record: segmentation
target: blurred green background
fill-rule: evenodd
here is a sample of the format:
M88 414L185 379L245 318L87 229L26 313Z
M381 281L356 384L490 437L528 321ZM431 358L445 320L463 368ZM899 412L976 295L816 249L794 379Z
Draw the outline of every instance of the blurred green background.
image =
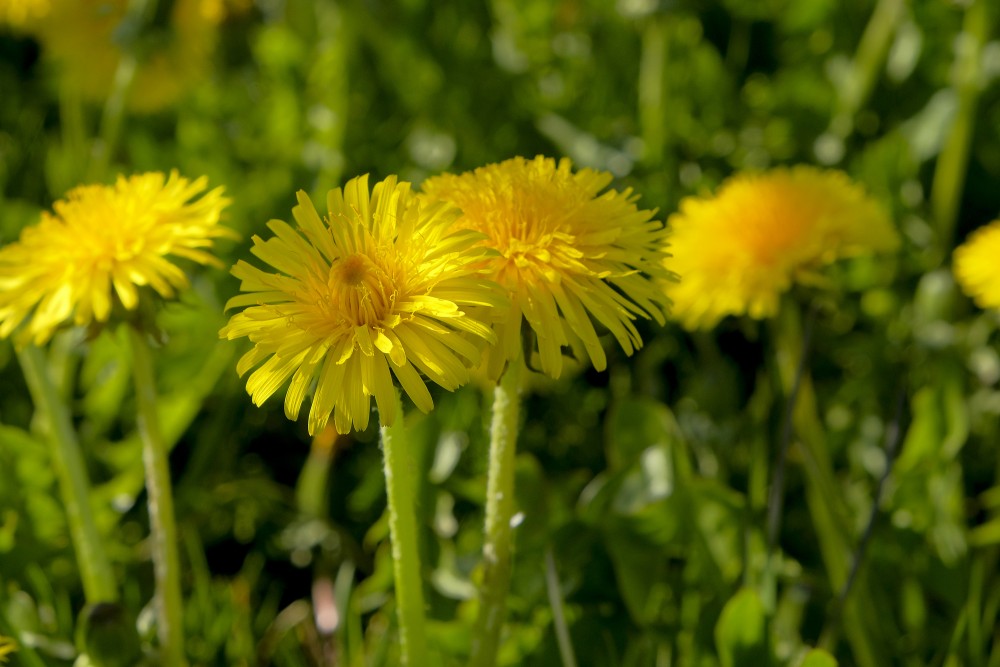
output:
M116 110L113 87L83 81L79 66L102 62L92 45L74 55L68 31L84 34L89 24L0 25L0 242L7 243L74 184L153 169L207 177L234 199L224 221L245 239L217 248L228 267L273 217L287 219L298 188L318 197L360 172L418 181L443 170L461 171L517 155L570 156L576 164L610 171L665 220L684 196L709 192L732 172L803 162L844 169L890 207L905 241L899 257L840 264L829 272L832 290L796 295L811 333L807 372L790 445L776 566L767 566L767 490L781 449L790 373L803 346L791 324L728 320L710 334L644 325L645 347L631 359L609 345L609 369L538 384L526 407L519 454L517 551L502 665L560 665L545 573L558 576L578 664L625 667L798 665L810 646L822 645L844 665L1000 667L999 321L958 294L949 271L952 246L1000 211L1000 44L991 33L1000 16L995 1L871 0L495 0L489 3L402 1L213 0L214 19L196 30L172 19L178 1L161 0L146 22L119 21L100 33L113 72L122 52L139 63L132 95ZM159 315L167 343L156 357L180 523L189 657L194 665L393 665L398 660L381 458L375 431L309 442L304 424L286 421L279 401L253 408L234 369L240 345L218 341L223 304L238 286L224 271L198 268L190 292ZM0 631L23 645L12 665L71 665L77 658L82 592L46 446L9 341L0 344ZM111 330L91 339L67 331L48 350L87 453L95 510L124 592L123 613L104 624L135 626L148 641L152 579L139 442L124 338ZM413 417L431 637L444 665L461 664L468 649L482 530L488 400L477 386L438 393L433 414ZM180 91L157 109L143 108L141 95L168 87ZM167 52L166 69L143 68Z

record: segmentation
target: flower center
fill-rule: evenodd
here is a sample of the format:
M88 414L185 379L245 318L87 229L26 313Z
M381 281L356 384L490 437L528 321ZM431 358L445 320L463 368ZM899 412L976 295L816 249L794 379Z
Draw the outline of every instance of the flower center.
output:
M354 254L342 258L335 262L331 268L328 283L331 310L352 326L377 326L392 312L394 292L392 282L386 271L375 262L372 257L361 254Z
M368 273L365 258L359 255L353 255L340 260L334 270L337 279L344 285L355 288L360 287L365 280Z

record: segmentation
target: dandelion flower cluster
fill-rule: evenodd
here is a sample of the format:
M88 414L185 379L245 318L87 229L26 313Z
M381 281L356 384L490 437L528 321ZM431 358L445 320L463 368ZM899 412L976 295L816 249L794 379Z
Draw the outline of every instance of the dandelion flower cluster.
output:
M219 187L196 199L207 187L206 177L191 181L172 172L168 178L160 171L127 177L120 176L114 185L84 185L71 190L65 199L54 203L54 214L43 212L39 223L22 230L19 240L0 249L0 338L8 337L24 322L19 338L43 345L62 324L71 321L78 326L108 320L116 301L129 310L138 307L139 287L148 286L164 298L172 298L177 290L189 284L184 273L171 259L184 258L202 264L219 264L208 251L216 237L235 235L218 224L221 210L228 204Z
M781 294L797 281L809 278L814 270L839 258L862 253L894 250L900 242L886 211L858 185L841 172L798 166L759 174L734 176L724 184L713 198L684 198L679 211L668 219L674 256L666 263L680 278L679 282L667 284L667 293L673 302L673 314L687 329L710 328L725 316L746 314L759 320L776 314Z
M454 203L464 212L457 225L470 228L487 236L482 244L494 252L482 261L490 276L510 293L511 306L496 325L499 354L490 352L488 374L496 378L504 362L521 353L522 321L527 321L536 336L542 371L552 377L559 377L563 367L562 349L569 345L579 359L588 356L597 370L606 368L606 356L592 318L612 333L628 355L643 344L633 321L639 316L663 323L669 306L660 283L670 276L663 263L667 255L664 226L653 218L655 211L637 209L632 191L605 190L613 177L608 173L585 169L574 172L569 159L558 161L540 156L530 160L519 157L460 175L446 174L428 179L422 186L425 197Z
M954 255L954 272L958 282L965 293L972 297L981 308L1000 308L1000 219L975 231L967 241L956 249Z
M253 254L278 271L272 274L241 261L232 269L245 293L230 300L226 308L244 307L219 334L229 340L246 336L255 346L238 361L240 376L257 366L247 381L247 390L258 407L291 378L284 402L286 416L295 421L309 388L316 381L307 425L311 435L321 431L333 413L335 429L340 433L367 428L373 395L382 425L391 425L395 419L393 374L417 407L427 413L434 404L421 374L450 391L469 380L469 368L479 362L483 347L494 339L490 326L466 313L467 307L492 308L503 304L503 298L495 284L484 279L475 265L484 252L472 248L482 237L477 233L452 227L458 211L445 204L420 202L407 184L390 177L378 183L370 194L366 175L328 193L326 219L321 219L309 197L300 191L292 212L298 228L276 219L267 224L275 236L265 240L254 236Z

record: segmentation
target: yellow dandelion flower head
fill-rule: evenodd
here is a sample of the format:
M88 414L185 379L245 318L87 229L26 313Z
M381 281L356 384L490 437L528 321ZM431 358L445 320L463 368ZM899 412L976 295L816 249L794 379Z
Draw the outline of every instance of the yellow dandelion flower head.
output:
M482 253L470 249L482 238L473 232L451 228L458 211L442 203L428 204L418 201L408 184L392 176L378 183L369 194L367 176L360 176L327 194L328 217L321 219L309 197L301 191L292 212L298 229L278 219L267 223L274 236L266 240L254 236L253 254L278 271L271 274L240 260L233 270L245 293L230 300L225 308L243 307L219 333L230 340L246 336L255 346L237 363L240 376L260 365L248 378L247 390L258 407L291 378L284 405L287 418L295 420L311 384L316 381L308 421L309 434L320 432L332 415L339 434L367 428L372 395L377 403L381 424L390 425L395 419L392 375L418 408L428 412L434 404L421 374L450 391L469 381L469 367L479 362L484 344L494 339L490 326L466 313L466 308L502 306L502 294L473 265Z
M542 372L557 379L563 368L562 348L570 345L579 360L588 356L597 370L606 368L606 357L593 320L609 330L629 355L643 343L633 321L638 317L652 318L663 324L669 304L657 282L668 277L663 261L666 256L665 227L653 218L655 211L637 209L632 191L604 190L612 180L612 174L584 168L574 173L570 160L540 157L530 160L518 157L459 175L446 174L428 179L422 187L426 197L455 203L464 213L457 224L478 231L488 237L483 243L496 252L483 260L489 275L510 293L511 305L502 321L497 323L498 352L489 356L490 375L495 378L504 362L520 353L522 321L527 321L536 336Z
M17 651L17 643L11 638L3 636L0 636L0 664L6 664L9 657L12 654Z
M977 230L960 246L954 251L954 273L959 284L965 293L974 299L978 306L985 309L1000 308L1000 219Z
M666 284L666 290L673 303L673 316L689 329L710 328L726 315L747 315L760 320L776 313L781 295L796 281L806 279L820 266L846 256L868 252L894 250L900 241L886 210L843 172L799 166L792 168L778 168L765 173L738 175L725 182L714 197L682 199L679 211L668 218L674 255L666 264L679 276L679 282Z
M0 0L0 26L9 25L19 29L29 25L36 20L47 15L51 8L50 0Z
M176 0L163 5L170 11L163 19L164 25L147 29L148 34L139 36L138 67L130 87L127 102L130 109L142 113L158 111L177 101L206 73L218 39L218 24L226 16L220 0ZM129 0L50 0L55 8L38 24L37 32L45 53L53 62L63 85L90 102L103 102L111 92L117 69L123 55L121 42L116 33L127 15Z
M149 286L163 298L171 298L188 283L184 272L170 260L181 257L203 264L220 264L208 251L216 237L236 235L218 224L221 210L229 203L219 187L196 199L208 186L204 176L192 182L172 171L169 178L159 171L128 177L120 176L114 185L84 185L71 190L65 199L54 203L54 213L43 212L39 223L22 230L19 240L0 249L0 338L8 337L23 323L21 339L44 345L57 328L69 320L78 325L108 321L115 300L127 309L135 309L139 301L138 287Z

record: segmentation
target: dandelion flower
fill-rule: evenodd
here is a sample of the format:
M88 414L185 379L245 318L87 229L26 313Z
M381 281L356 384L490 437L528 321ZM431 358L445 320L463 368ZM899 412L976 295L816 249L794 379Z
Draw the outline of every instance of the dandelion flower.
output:
M21 28L48 14L50 10L50 0L0 0L0 25L10 25L17 28Z
M441 203L427 205L418 201L408 184L389 176L369 193L367 176L361 176L328 193L328 217L322 221L309 197L301 191L292 211L298 230L278 219L267 224L275 236L266 240L254 236L253 254L278 271L271 274L240 260L233 270L245 294L232 298L225 308L244 307L219 334L231 340L245 336L255 345L237 364L240 376L260 365L248 378L247 390L258 407L291 378L284 402L286 416L295 421L307 391L316 380L307 426L311 435L320 431L332 415L339 434L368 427L371 397L375 397L382 425L391 425L395 419L392 374L417 407L427 413L434 405L421 373L449 391L468 381L470 367L479 362L484 344L493 338L489 326L467 314L464 308L501 306L502 298L496 286L483 279L473 264L483 253L469 250L481 237L472 231L451 229L458 211Z
M606 368L606 356L594 325L594 319L613 334L628 355L643 344L633 321L640 316L664 323L668 302L659 283L669 277L662 260L667 256L664 225L653 219L655 211L637 209L632 191L604 190L613 178L610 173L584 169L573 172L570 160L539 157L529 160L519 157L460 175L447 174L428 179L422 187L426 197L455 203L464 213L456 224L480 232L487 237L482 243L496 252L484 260L489 275L510 293L511 307L496 325L499 353L490 355L488 375L496 378L505 360L514 358L521 350L522 322L526 320L536 335L541 367L545 374L558 379L563 367L562 348L571 346L579 359L588 356L597 370Z
M869 252L894 250L900 241L884 208L842 172L799 166L757 174L736 176L725 182L713 198L684 198L678 212L668 219L675 256L666 263L680 278L679 282L667 284L667 293L673 302L673 314L687 329L710 328L725 316L746 314L759 320L776 314L780 297L795 281L810 280L817 268L842 257Z
M183 257L201 264L220 264L208 251L216 237L235 235L217 223L227 201L219 187L195 200L206 189L207 179L203 177L192 182L173 171L168 178L162 173L156 172L128 177L120 176L114 186L86 185L71 190L65 199L54 203L54 215L44 211L38 224L25 228L17 241L0 249L0 339L10 336L22 323L26 323L19 337L43 345L62 324L71 321L78 326L107 321L116 302L132 311L139 303L139 287L148 286L165 299L189 284L183 271L170 260Z
M975 231L966 242L957 248L954 253L954 272L958 282L965 293L972 297L981 308L1000 308L1000 252L1000 219Z

